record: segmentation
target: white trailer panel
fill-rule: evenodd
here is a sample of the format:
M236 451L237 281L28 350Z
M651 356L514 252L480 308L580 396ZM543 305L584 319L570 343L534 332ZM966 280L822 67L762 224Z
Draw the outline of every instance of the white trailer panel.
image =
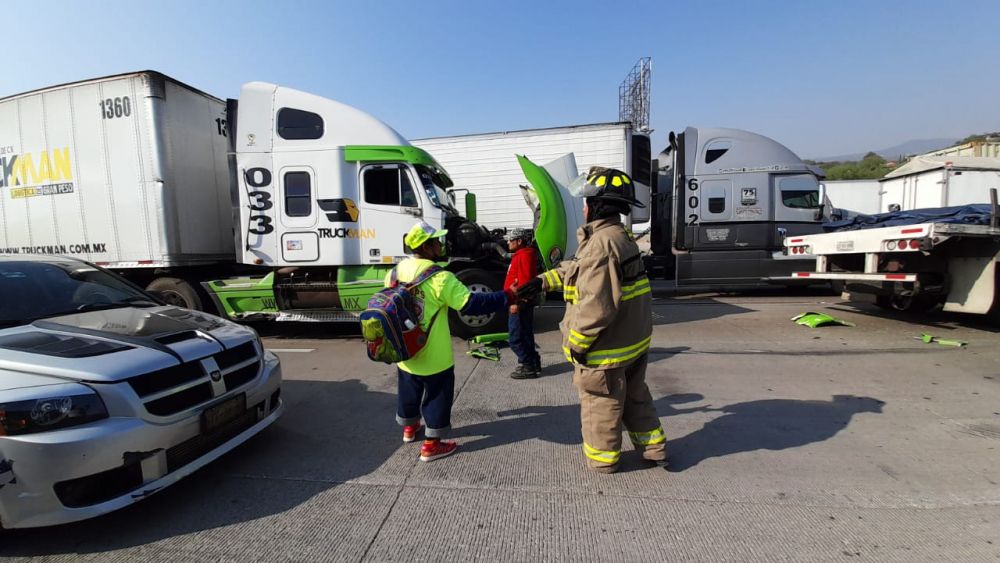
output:
M537 164L544 165L568 153L574 153L578 170L585 173L591 166L611 167L629 172L631 158L630 149L631 125L626 123L609 123L547 129L529 130L413 140L412 144L428 151L448 172L457 188L466 188L477 196L478 222L490 228L509 227L532 228L533 218L522 197L519 185L527 183L516 159L517 154L524 155Z
M881 198L880 193L881 187L878 179L870 180L856 180L824 181L827 197L835 208L861 214L875 214L880 212L880 206Z
M887 212L891 204L899 205L902 210L943 207L989 203L989 188L1000 188L1000 159L983 157L941 156L921 156L913 159L905 165L889 173L882 181L882 193L881 212Z
M54 87L0 99L0 254L38 253L69 254L113 267L183 265L233 259L232 214L228 185L223 102L154 72L140 72Z

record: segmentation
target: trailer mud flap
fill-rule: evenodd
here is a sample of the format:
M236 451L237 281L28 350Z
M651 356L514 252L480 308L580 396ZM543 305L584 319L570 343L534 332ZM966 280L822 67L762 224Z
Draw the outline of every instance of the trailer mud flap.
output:
M957 257L948 259L948 265L950 288L944 306L944 311L983 314L988 313L993 306L996 294L996 263L999 256L987 256L985 257Z

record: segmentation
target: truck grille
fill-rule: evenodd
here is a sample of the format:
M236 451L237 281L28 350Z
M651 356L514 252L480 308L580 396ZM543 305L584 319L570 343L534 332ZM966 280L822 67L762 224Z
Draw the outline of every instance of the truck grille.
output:
M201 362L204 357L174 366L130 378L126 381L143 401L147 412L157 416L167 416L178 413L209 401L215 398L210 374L206 372ZM261 359L253 342L249 341L211 356L221 370L227 393L250 382L258 375L261 365Z

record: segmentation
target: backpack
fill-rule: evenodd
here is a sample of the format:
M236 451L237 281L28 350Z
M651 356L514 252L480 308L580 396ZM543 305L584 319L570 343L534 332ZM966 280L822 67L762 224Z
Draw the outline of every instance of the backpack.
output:
M420 325L420 312L412 292L418 286L443 269L435 265L431 265L409 283L399 284L395 267L390 274L390 286L374 294L367 303L367 309L360 314L362 337L366 344L368 356L373 361L388 363L395 363L412 359L425 345L437 314L425 332Z

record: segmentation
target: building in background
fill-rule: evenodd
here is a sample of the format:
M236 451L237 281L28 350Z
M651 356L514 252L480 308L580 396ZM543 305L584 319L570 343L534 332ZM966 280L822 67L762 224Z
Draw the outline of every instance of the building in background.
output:
M950 147L936 151L931 152L922 156L947 156L970 157L977 157L1000 158L1000 139L996 138L989 138L985 140L975 141Z

